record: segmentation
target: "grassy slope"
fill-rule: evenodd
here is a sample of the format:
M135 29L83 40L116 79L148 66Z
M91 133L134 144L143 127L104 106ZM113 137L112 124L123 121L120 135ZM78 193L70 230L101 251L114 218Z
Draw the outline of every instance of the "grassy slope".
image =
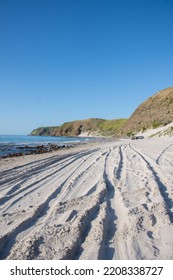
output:
M138 107L128 120L125 126L124 127L123 133L125 134L130 133L135 133L140 131L144 131L149 128L156 128L160 126L165 125L173 121L173 87L172 87L159 91L159 92L149 98L144 102L140 105Z
M122 127L123 127L127 120L128 119L117 119L113 120L107 120L102 123L100 127L100 133L103 135L110 136L108 135L118 136L121 131Z
M170 87L159 92L149 98L138 107L128 120L126 119L107 120L103 119L94 118L83 120L79 120L71 122L67 122L58 127L47 127L39 128L33 131L30 135L44 135L67 136L78 136L82 133L87 133L91 135L114 136L123 136L127 135L134 134L140 131L144 131L149 128L156 128L162 125L165 125L173 121L173 87Z
M119 132L124 124L126 120L126 119L109 120L94 118L89 119L73 121L64 123L60 126L56 127L44 127L36 129L32 131L31 135L42 135L63 136L78 136L82 133L87 133L92 135L95 134L105 136L114 136L118 135Z
M53 131L54 131L55 127L40 127L38 128L33 130L31 133L32 136L38 136L36 135L44 136L48 136L52 135Z

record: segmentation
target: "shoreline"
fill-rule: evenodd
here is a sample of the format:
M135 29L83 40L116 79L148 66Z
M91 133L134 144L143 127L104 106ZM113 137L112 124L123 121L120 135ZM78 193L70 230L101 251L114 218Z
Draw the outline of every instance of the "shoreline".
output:
M86 140L78 141L63 141L58 143L50 142L41 142L37 143L33 142L25 143L26 144L19 143L13 144L9 142L10 143L0 143L0 159L11 157L17 157L26 155L37 154L49 153L55 151L57 151L63 149L63 150L72 148L78 145L81 145L94 142L99 142L108 141L108 139L103 137L94 137L96 138L91 137L85 138L87 137L80 137ZM76 138L75 136L74 139Z
M75 145L71 145L67 148L62 148L48 152L38 153L28 154L24 154L20 156L15 156L17 155L12 156L0 157L0 171L9 166L13 168L14 168L21 164L21 162L25 162L23 163L26 164L32 162L41 160L45 160L49 158L56 157L60 157L77 153L85 150L89 150L100 145L100 142L98 141L92 141L88 142L72 143Z

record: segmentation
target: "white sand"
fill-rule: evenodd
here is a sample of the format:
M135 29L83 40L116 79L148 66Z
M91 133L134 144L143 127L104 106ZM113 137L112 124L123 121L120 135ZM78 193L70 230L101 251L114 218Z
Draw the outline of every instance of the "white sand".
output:
M173 122L172 122L168 124L167 125L158 127L159 128L152 129L148 129L143 132L144 133L140 132L135 135L142 135L146 138L151 138L149 137L155 138L162 137L168 135L173 135L172 129L173 127Z
M173 178L172 174L173 162L173 137L157 139L147 139L134 141L126 140L81 146L73 149L54 153L13 158L0 160L0 259L7 259L173 259Z

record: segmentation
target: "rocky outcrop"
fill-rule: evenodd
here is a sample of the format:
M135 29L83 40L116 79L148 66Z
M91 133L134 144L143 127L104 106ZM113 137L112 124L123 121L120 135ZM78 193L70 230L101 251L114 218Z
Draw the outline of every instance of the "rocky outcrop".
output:
M10 147L10 148L7 146L3 148L3 152L2 156L0 153L0 159L3 158L15 157L27 155L36 154L50 153L51 152L60 150L65 149L73 148L75 145L76 144L61 145L51 144L51 143L46 145L28 146L19 146L15 145Z

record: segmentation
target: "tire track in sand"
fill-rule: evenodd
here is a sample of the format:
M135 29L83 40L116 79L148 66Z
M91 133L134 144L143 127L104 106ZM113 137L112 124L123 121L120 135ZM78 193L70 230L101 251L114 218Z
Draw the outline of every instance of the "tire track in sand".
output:
M113 149L108 148L107 153L106 151L105 156L103 174L103 178L99 184L104 186L105 192L104 200L100 203L99 208L97 215L90 225L89 229L83 242L81 245L80 253L77 259L112 259L115 253L115 250L113 242L116 230L116 217L113 204L115 192L115 187L112 182L113 174L113 170L114 165L112 165Z
M159 165L161 159L167 150L169 150L173 145L173 144L171 144L167 146L159 155L156 160L156 163Z
M68 244L68 248L61 248L60 243L58 246L58 252L54 253L58 259L72 259L81 258L82 251L83 245L85 248L85 243L89 240L96 241L95 244L98 244L94 251L98 259L101 253L100 244L102 241L105 230L105 224L107 212L107 204L105 204L105 198L107 195L106 184L102 177L102 180L99 179L96 189L96 193L91 192L91 197L88 204L86 202L85 210L77 212L73 209L73 213L69 214L70 218L68 218L66 223L61 227L61 225L58 226L58 233L55 229L51 229L56 232L55 237L53 233L54 242L53 243L55 248L58 241L56 240L57 236L61 235L61 242L64 234L66 239L70 239L66 235L70 234L74 236L73 243ZM35 242L31 242L32 246L28 245L32 252L34 251L38 252L38 248L35 248L37 244L40 244L39 240L43 240L46 244L50 242L50 240L45 240L47 235L43 233L41 237L38 233L34 233L34 237L30 238ZM104 164L107 153L101 153L101 158L103 159L99 162L100 167ZM84 197L83 195L82 199L87 199L88 193ZM41 258L41 249L40 251L40 256L35 256L35 258ZM79 198L75 198L76 202L82 198L80 196ZM51 246L50 244L43 247L49 248ZM91 171L97 173L97 169ZM65 212L63 220L65 220ZM49 252L49 256L53 253ZM43 227L39 230L42 231ZM68 227L70 222L70 228ZM29 259L32 256L28 256ZM55 250L52 248L53 252ZM72 201L72 199L68 201ZM33 246L35 249L33 250ZM33 252L32 254L33 258Z
M143 160L148 168L152 173L158 186L158 190L159 190L162 197L165 203L167 212L169 216L171 223L173 223L173 214L172 210L173 206L173 201L169 196L169 192L167 191L167 187L163 182L162 178L163 176L161 173L160 169L155 165L153 168L154 162L152 164L151 159L148 158L148 157L137 150L130 145L131 149L139 155Z
M121 173L122 177L118 177L115 200L115 210L117 217L116 248L116 259L152 259L159 258L160 254L163 255L163 250L161 247L158 234L161 226L156 222L161 218L159 215L160 212L164 221L166 226L169 222L169 218L165 216L165 211L163 199L158 196L157 188L157 184L152 177L150 171L141 157L132 149L129 144L126 148L123 144L122 149L121 166L123 166ZM169 250L168 256L170 251L168 244L167 246Z
M31 213L31 216L26 219L16 226L16 228L12 229L12 231L5 235L6 236L1 237L0 242L1 245L0 250L0 258L4 258L7 257L11 249L15 243L17 235L26 230L33 227L39 219L46 215L50 207L48 206L51 201L52 203L52 200L55 200L57 196L61 191L63 187L72 175L75 173L79 166L81 166L81 162L79 162L73 171L72 173L72 170L70 174L60 185L60 186L53 191L42 204L38 206L34 213ZM72 160L74 162L79 159L85 157L89 155L89 157L98 151L98 149L87 152L77 155L76 160ZM1 251L4 250L4 253ZM83 162L85 161L84 159Z
M84 155L53 175L42 181L42 190L44 194L39 205L28 213L23 214L25 219L24 223L16 224L15 229L13 224L9 225L9 232L12 236L1 236L0 244L0 257L10 259L125 259L168 259L173 258L172 225L166 202L165 192L159 190L157 176L163 184L163 175L159 165L142 153L137 150L141 146L136 142L136 149L127 141L115 143L107 143L97 150L93 150L90 155ZM45 177L62 166L61 161L51 169L51 164L41 176ZM17 202L7 210L11 211L17 209ZM27 197L22 197L21 202L28 202ZM1 220L6 223L6 215ZM67 157L62 164L69 162ZM34 183L28 180L28 184ZM32 194L34 198L36 190ZM22 212L17 212L20 216ZM37 180L42 179L38 176ZM144 150L148 151L146 146Z

